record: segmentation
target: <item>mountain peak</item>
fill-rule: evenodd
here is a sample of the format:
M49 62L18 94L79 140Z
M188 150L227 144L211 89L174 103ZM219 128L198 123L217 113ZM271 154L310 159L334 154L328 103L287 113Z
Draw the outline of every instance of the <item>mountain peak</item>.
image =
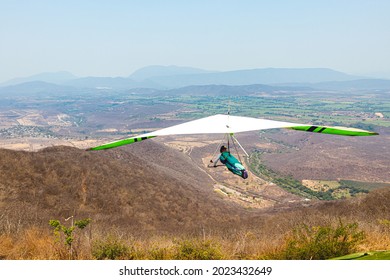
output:
M56 72L45 72L25 77L20 77L9 80L1 84L1 86L7 86L19 84L28 82L37 81L47 82L48 83L61 84L67 81L77 78L76 76L69 72L65 71L58 71Z

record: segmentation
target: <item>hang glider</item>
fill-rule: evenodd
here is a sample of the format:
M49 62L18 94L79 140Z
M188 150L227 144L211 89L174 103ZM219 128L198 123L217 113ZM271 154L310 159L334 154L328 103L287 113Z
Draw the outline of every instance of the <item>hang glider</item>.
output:
M365 136L378 135L378 133L368 131L354 128L340 127L319 126L277 121L247 117L246 117L219 114L211 116L169 127L133 137L112 142L97 146L89 149L90 150L101 150L113 148L141 141L159 136L178 135L203 134L228 134L232 135L236 133L277 128L284 128L303 131L328 134L332 134L348 136Z

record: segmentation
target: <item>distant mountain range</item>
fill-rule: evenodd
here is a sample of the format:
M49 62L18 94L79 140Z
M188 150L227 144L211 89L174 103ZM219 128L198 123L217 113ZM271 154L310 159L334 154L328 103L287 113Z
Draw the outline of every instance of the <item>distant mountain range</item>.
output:
M254 69L207 73L200 73L180 75L162 75L150 77L147 79L168 88L177 88L192 85L208 85L212 84L223 85L239 85L262 84L271 85L285 83L315 83L331 81L348 81L362 78L329 69L318 68L300 69L274 68L268 68L264 69Z
M0 94L7 92L9 93L26 90L35 92L40 90L46 92L50 87L50 91L56 90L62 92L71 91L77 89L87 89L126 90L138 88L151 88L159 90L163 90L176 91L180 88L194 86L222 85L227 86L258 85L270 87L306 88L317 89L336 90L359 89L390 89L390 80L380 79L373 79L352 75L326 68L273 68L253 69L218 72L208 71L200 69L188 67L168 66L148 66L138 70L128 77L77 77L68 72L44 73L28 77L13 79L4 83L0 84ZM32 85L34 89L28 89Z

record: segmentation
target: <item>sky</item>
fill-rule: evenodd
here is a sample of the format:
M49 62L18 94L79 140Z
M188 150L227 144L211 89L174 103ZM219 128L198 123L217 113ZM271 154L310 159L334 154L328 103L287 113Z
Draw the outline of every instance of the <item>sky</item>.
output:
M128 76L138 69L150 65L171 65L186 66L218 71L274 67L293 68L324 67L352 74L390 78L390 0L319 0L315 1L291 0L156 0L65 0L59 1L45 0L0 0L0 83L15 77L23 77L44 72L69 71L77 76Z

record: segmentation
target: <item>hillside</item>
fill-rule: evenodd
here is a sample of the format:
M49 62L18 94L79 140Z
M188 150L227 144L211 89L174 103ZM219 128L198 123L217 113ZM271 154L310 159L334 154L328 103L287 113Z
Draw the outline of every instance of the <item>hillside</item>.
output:
M276 134L271 136L285 144L297 147L284 153L276 153L268 154L263 157L267 166L272 169L286 175L292 175L297 179L316 179L329 180L346 179L367 182L390 182L390 153L387 145L389 138L385 129L383 134L376 137L367 138L361 137L327 137L326 135L312 134Z
M213 194L211 179L181 153L150 141L144 145L139 145L137 150L130 147L103 152L90 152L63 146L45 149L35 153L6 150L0 150L0 205L3 221L13 222L16 227L18 222L23 225L47 225L48 219L63 219L73 215L77 218L91 217L99 227L123 227L130 231L165 231L169 232L194 230L204 227L211 228L228 226L238 221L236 215L242 211L232 204L226 203ZM142 155L147 153L150 157L150 162Z
M0 149L0 259L90 259L111 258L102 256L98 246L125 246L123 253L117 252L112 258L129 259L165 259L186 258L177 254L179 250L187 251L185 246L195 246L195 250L203 250L214 253L206 258L244 259L285 258L286 241L294 234L296 228L306 224L315 230L319 226L335 228L338 224L351 226L355 221L367 237L356 251L389 250L389 211L390 191L387 187L352 199L325 202L313 201L290 204L291 195L282 200L279 205L257 210L243 207L221 197L213 191L214 180L208 175L233 182L238 180L231 177L227 171L212 169L207 173L185 154L172 149L151 140L139 144L107 151L91 152L64 146L51 147L37 152L25 152ZM62 243L56 242L48 224L49 219L57 219L66 224L65 219L71 215L76 219L91 218L93 222L84 235L77 235L73 256ZM201 152L195 148L191 154ZM268 191L261 194L268 196ZM353 248L347 252L354 253Z
M0 84L0 86L4 87L5 86L15 85L23 83L38 81L40 81L48 83L53 83L60 84L73 79L76 79L77 77L71 73L70 73L66 71L62 71L58 72L50 72L42 73L34 75L27 77L15 78L8 81Z

